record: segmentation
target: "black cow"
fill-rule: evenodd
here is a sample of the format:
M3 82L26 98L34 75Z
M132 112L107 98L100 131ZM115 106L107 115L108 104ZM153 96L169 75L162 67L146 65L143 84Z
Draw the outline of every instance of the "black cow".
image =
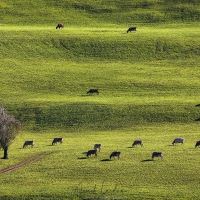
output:
M63 28L64 28L64 24L58 24L56 27L56 29L60 28L58 29Z
M200 141L197 141L195 147L196 148L200 146Z
M143 144L142 140L135 140L132 145L132 147L135 147L137 145L143 146Z
M162 160L163 157L162 152L153 152L152 155L152 159L154 159L156 157L160 157Z
M86 93L89 94L95 94L93 93L99 94L99 93L98 89L91 89Z
M98 148L100 153L101 148L101 144L95 144L94 146L95 147L93 148L97 150Z
M128 27L127 34L128 32L137 31L136 27L130 27L129 29Z
M24 146L23 144L23 148L24 148L28 146L34 147L32 146L34 146L34 142L32 141L25 141Z
M120 156L121 152L112 152L110 156L110 160L112 157L118 157L118 161L120 158Z
M52 141L52 145L57 144L59 142L61 145L63 141L63 139L61 138L54 138L53 143Z
M90 149L87 153L87 157L91 156L92 155L98 156L97 155L97 150L95 149L91 150Z
M184 138L178 138L174 139L174 140L172 144L174 145L179 143L183 144L184 142Z

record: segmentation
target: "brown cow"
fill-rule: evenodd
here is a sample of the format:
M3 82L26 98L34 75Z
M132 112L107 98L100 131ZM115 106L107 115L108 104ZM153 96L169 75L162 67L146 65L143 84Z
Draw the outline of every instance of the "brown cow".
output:
M64 24L59 23L56 27L56 29L60 28L58 29L63 28L64 28Z

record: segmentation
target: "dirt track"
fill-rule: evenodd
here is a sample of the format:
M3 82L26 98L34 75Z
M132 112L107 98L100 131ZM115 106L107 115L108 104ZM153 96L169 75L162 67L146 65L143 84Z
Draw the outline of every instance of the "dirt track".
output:
M3 169L1 171L0 169L0 174L4 174L10 172L11 172L18 169L30 164L34 162L38 161L47 156L53 153L54 152L43 152L41 153L26 159L25 160L14 165Z

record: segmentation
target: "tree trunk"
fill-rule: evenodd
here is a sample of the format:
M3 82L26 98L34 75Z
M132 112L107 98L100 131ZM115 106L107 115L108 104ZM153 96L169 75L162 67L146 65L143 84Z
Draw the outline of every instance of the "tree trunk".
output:
M5 147L4 150L4 155L3 159L8 159L8 147Z

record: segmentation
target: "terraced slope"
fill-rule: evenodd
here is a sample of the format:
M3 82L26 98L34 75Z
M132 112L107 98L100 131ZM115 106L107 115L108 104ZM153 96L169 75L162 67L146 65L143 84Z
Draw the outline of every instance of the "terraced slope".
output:
M180 0L175 2L170 0L115 0L111 1L77 0L37 0L27 1L1 0L0 6L0 102L7 110L21 121L23 125L22 133L14 142L10 148L9 161L0 161L0 168L3 172L15 168L19 162L20 169L1 175L0 184L1 191L0 198L5 199L108 199L165 199L199 199L199 149L194 149L194 144L199 138L199 122L200 118L199 105L200 84L199 80L200 54L199 1ZM102 143L102 149L97 158L86 159L85 152L93 147L94 143ZM165 159L152 161L151 157L152 151L162 151ZM36 147L28 149L20 148L26 139L34 140ZM144 139L144 148L130 148L134 139ZM185 137L185 144L180 146L170 146L175 137ZM121 160L109 160L109 156L112 151L122 151ZM50 146L53 137L64 137L63 145ZM99 88L99 95L87 95L86 92L92 88ZM126 34L127 29L131 26L137 26L138 31ZM64 23L66 28L56 30L57 23ZM54 151L59 152L46 157L42 153L44 151L48 153ZM32 161L31 165L25 166L23 161ZM35 155L41 155L41 157L31 157Z

